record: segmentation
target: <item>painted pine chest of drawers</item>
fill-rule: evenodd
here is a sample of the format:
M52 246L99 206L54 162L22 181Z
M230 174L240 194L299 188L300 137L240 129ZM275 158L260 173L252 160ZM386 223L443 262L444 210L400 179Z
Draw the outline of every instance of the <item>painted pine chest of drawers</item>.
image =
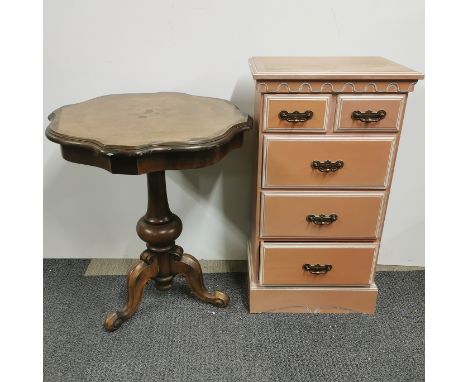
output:
M253 193L252 229L249 244L249 298L250 312L374 313L378 291L374 277L380 241L407 97L423 74L379 57L255 57L249 60L252 75L256 82L254 121L258 131L257 138L256 174Z

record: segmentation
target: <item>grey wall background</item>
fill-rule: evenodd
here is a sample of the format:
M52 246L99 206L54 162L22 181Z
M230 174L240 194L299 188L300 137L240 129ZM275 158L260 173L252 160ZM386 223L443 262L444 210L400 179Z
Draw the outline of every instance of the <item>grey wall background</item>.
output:
M184 1L44 0L44 129L47 124L47 115L57 107L111 93L173 91L229 99L246 113L253 114L254 84L246 60L253 55L300 55L304 56L355 55L379 55L424 72L424 1L347 0L290 0L225 1L213 0ZM57 145L44 139L44 257L95 258L136 258L145 247L135 234L135 224L146 208L146 181L144 176L112 175L101 169L69 163L62 159ZM247 135L245 145L214 166L203 169L167 173L170 204L184 222L184 229L178 244L201 259L245 259L249 217L253 154L252 137ZM384 230L379 260L381 264L424 265L424 80L409 98Z

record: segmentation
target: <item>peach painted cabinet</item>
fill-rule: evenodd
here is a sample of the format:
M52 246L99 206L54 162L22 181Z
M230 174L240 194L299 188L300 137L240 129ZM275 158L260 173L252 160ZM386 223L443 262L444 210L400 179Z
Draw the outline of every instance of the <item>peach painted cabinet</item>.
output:
M378 289L374 282L375 269L399 139L408 95L423 74L379 57L255 57L249 60L251 71L256 83L254 120L258 133L252 231L249 246L249 298L250 312L374 313Z

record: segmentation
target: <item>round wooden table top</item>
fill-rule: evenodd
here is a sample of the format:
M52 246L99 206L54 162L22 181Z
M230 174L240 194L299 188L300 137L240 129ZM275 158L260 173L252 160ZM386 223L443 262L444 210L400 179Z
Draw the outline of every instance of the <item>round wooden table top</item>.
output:
M232 149L242 145L242 133L253 125L251 118L243 113L234 105L226 100L175 93L160 93L107 95L76 104L64 106L52 112L48 118L51 122L46 131L46 136L51 140L62 145L62 156L69 161L101 167L114 173L138 174L169 169L197 168L212 164L218 161Z

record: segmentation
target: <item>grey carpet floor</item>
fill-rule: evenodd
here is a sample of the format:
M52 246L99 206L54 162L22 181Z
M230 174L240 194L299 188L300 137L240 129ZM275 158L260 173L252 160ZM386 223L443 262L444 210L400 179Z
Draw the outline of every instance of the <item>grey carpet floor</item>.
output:
M200 302L192 297L182 279L178 279L172 289L166 292L158 292L151 284L146 287L144 299L137 314L114 333L105 333L102 323L106 313L122 305L126 295L124 276L83 277L89 260L44 260L44 381L258 381L424 381L424 272L377 272L376 281L380 290L376 315L249 314L247 308L246 273L209 274L204 277L208 288L226 291L230 294L231 304L222 310Z

